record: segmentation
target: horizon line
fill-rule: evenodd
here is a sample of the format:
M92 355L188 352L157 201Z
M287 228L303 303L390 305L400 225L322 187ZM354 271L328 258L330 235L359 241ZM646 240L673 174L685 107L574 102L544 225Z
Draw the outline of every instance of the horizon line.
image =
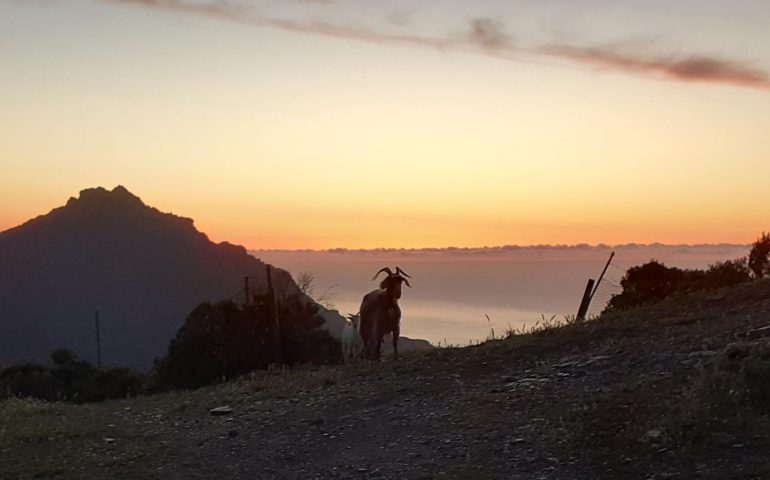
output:
M530 244L524 245L512 244L493 246L463 247L454 246L438 247L389 247L359 248L337 247L320 249L304 248L291 249L279 248L246 248L250 252L308 253L387 253L410 252L430 252L434 253L447 252L505 251L534 250L609 250L613 249L662 247L673 248L704 248L708 247L731 248L749 248L752 243L731 243L727 242L713 243L663 243L659 242L643 243L630 242L618 244L606 244L602 243L594 244L583 243L571 244Z

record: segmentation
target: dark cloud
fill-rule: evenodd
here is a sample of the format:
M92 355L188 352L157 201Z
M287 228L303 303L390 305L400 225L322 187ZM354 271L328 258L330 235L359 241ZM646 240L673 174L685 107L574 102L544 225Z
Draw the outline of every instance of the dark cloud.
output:
M470 41L490 50L509 49L513 47L511 38L506 32L502 23L496 20L488 18L475 18L470 21L470 29L468 37Z
M435 37L406 33L391 33L386 31L319 21L296 20L266 16L253 7L245 4L221 0L198 2L187 0L100 0L108 3L129 5L208 16L235 22L296 33L376 43L423 47L479 53L518 62L525 56L544 57L576 64L610 69L629 73L685 82L709 82L764 89L770 89L770 73L736 61L701 55L663 55L653 56L631 53L619 47L589 47L566 45L552 45L541 47L521 47L514 43L512 37L500 22L489 18L475 18L470 20L466 34L459 36L439 36ZM332 3L333 0L299 0L309 2Z
M560 45L545 47L540 50L543 54L579 63L629 72L651 75L681 81L725 83L765 89L770 88L770 76L767 72L732 61L706 56L657 56L634 55L613 49L599 48L588 48Z

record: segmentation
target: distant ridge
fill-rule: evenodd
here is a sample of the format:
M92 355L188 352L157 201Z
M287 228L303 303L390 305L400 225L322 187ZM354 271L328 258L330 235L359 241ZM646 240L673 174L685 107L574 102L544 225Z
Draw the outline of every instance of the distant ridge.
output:
M752 244L729 243L671 244L655 242L651 243L599 244L546 244L510 245L471 247L459 247L451 246L445 247L399 248L384 247L376 248L348 248L340 247L325 249L253 249L249 251L256 255L262 252L275 252L288 253L292 252L305 253L360 253L379 254L408 253L482 253L530 251L591 251L630 250L649 248L679 249L686 248L691 249L712 248L749 249Z

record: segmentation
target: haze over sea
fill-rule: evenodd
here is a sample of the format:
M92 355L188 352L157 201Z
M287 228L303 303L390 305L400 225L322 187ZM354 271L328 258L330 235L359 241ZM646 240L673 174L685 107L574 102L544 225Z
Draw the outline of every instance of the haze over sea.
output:
M289 270L295 278L302 272L312 272L315 276L315 299L328 289L335 295L332 301L343 315L357 312L362 295L378 285L370 278L383 266L399 266L412 276L412 289L405 288L401 303L403 312L402 335L426 339L433 343L465 345L490 336L490 326L500 336L508 327L515 328L531 325L545 317L575 314L588 278L597 279L611 251L617 253L595 296L588 314L599 314L613 293L620 293L620 281L626 269L653 259L682 268L703 268L714 262L738 258L748 253L749 246L731 244L709 245L643 245L629 244L618 246L541 246L464 249L452 248L442 249L322 250L261 250L251 252L263 260Z

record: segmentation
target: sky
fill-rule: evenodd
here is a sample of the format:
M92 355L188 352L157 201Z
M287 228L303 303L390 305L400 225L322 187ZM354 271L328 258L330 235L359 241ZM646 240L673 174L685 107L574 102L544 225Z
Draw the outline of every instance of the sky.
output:
M770 226L770 138L767 127L770 116L770 3L763 0L580 0L395 1L339 0L0 0L0 231L57 207L86 187L122 185L158 209L189 217L215 241L226 240L253 248L426 247L556 243L749 243Z

